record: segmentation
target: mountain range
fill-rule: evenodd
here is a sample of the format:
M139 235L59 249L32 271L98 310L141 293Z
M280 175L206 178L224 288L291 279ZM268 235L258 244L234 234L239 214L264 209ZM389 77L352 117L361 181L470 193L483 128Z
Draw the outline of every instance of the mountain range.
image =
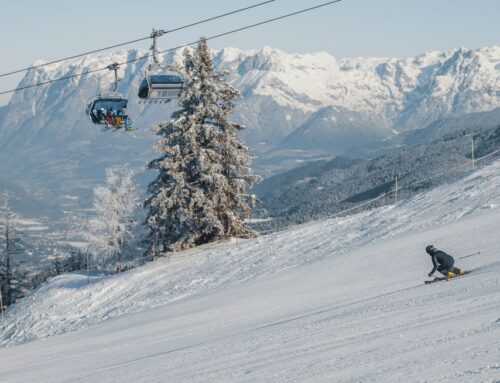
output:
M338 59L326 53L291 54L267 47L259 50L244 51L234 48L212 51L216 70L228 70L230 83L241 92L242 99L233 118L247 126L242 136L256 155L256 171L266 176L297 165L308 159L331 158L340 154L361 157L371 156L389 147L423 141L439 136L441 128L449 134L451 120L462 124L464 117L480 113L485 124L496 123L500 104L500 46L479 49L456 49L445 52L431 52L408 58L354 58ZM102 131L91 124L84 107L96 93L111 88L113 72L98 72L16 92L7 106L0 108L0 177L36 191L42 197L55 192L62 196L72 195L87 201L94 186L102 181L107 167L124 164L142 170L145 163L155 156L152 147L155 138L148 127L168 118L177 105L140 104L136 94L146 60L137 60L121 66L119 91L129 99L129 112L135 123L136 130L131 133ZM29 71L19 85L23 86L102 68L113 62L127 62L143 56L147 52L141 49L92 55L67 62L47 65ZM181 64L183 52L177 51L160 56L164 63ZM151 178L146 174L144 180Z

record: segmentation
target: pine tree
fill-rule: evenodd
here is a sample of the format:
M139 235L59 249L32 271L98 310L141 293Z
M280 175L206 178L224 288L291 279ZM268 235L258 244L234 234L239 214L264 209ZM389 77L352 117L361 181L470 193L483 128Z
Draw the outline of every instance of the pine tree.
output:
M9 202L9 196L8 192L4 192L3 203L1 207L2 213L2 218L1 222L2 230L2 250L3 256L0 265L0 289L4 306L9 306L25 295L28 290L27 285L29 278L29 271L20 267L15 265L13 256L24 251L19 246L19 238L17 238L13 219L13 215L10 209Z
M12 218L9 206L9 195L7 191L4 192L2 209L3 215L3 259L0 268L0 286L4 305L8 306L12 303L13 297L13 291L12 286L13 282L12 259Z
M10 305L16 302L20 299L26 296L31 287L31 272L29 268L17 267L13 269L11 284L11 298Z
M245 188L256 182L258 177L251 174L251 157L246 147L235 133L244 127L230 121L230 116L236 105L239 93L224 81L228 73L216 73L208 49L206 41L203 37L194 53L184 50L184 65L180 70L185 83L179 99L181 109L173 113L171 121L158 125L155 131L160 138L154 147L162 156L150 162L147 168L159 170L158 177L148 186L150 197L143 203L148 210L147 223L149 230L149 241L153 252L157 244L160 251L175 251L229 237L247 237L255 234L245 224L244 219L251 214L251 198L245 192Z
M63 268L61 260L59 256L59 255L56 254L56 256L53 262L53 267L52 271L55 276L59 275L63 273Z
M107 185L98 187L94 191L94 208L96 212L96 217L89 221L87 238L90 246L93 251L99 258L103 264L115 260L118 272L122 268L124 244L127 239L131 234L131 230L134 224L133 215L138 203L138 197L137 188L134 183L132 171L125 167L121 169L107 169Z

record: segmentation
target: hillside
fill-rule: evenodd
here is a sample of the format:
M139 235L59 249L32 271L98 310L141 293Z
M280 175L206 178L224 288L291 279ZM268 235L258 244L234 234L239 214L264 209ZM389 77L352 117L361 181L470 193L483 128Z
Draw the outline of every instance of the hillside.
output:
M60 217L62 213L60 206L51 204L44 201L46 196L43 191L39 190L35 192L26 190L14 183L0 178L0 197L3 202L3 195L6 191L9 195L9 207L19 215L35 218L44 218L48 217L53 218ZM46 199L50 200L50 197Z
M296 223L300 223L337 213L395 189L395 177L398 177L398 198L407 198L419 192L430 189L461 176L471 170L471 138L474 137L475 159L500 150L500 128L498 124L492 127L476 127L463 130L452 129L450 134L427 143L392 150L382 156L368 160L351 160L341 157L328 161L313 162L266 179L254 187L254 191L262 201L260 215L274 219L257 225L259 230L270 230ZM380 199L377 203L385 204L395 199L393 194L386 199ZM490 161L500 155L498 152L485 161ZM376 206L368 204L365 208Z
M64 210L68 208L71 202L68 198L65 204L60 205L52 203L50 191L39 189L27 190L14 183L0 178L0 230L0 260L4 260L5 249L4 230L4 191L9 194L9 209L12 215L11 233L14 243L14 257L10 260L14 266L23 269L35 270L45 267L57 251L63 247L67 247L66 242L69 238L63 229L64 223L69 220Z
M132 271L110 277L93 277L87 286L84 275L72 274L57 277L10 310L0 328L3 343L12 346L0 350L2 381L65 382L69 381L130 382L174 381L179 382L249 382L262 381L311 382L328 381L419 382L423 381L448 382L494 381L499 378L498 351L500 347L500 270L498 228L500 221L500 164L499 160L463 179L439 187L393 206L376 209L352 216L312 223L258 239L213 245L178 254ZM430 242L458 257L481 251L480 255L457 261L457 265L472 271L467 277L427 286L422 283L432 265L423 248Z

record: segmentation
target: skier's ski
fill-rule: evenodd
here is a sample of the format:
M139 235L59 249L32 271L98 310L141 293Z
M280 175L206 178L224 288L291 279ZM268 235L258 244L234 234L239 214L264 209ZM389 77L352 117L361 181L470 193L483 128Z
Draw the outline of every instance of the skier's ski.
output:
M437 282L443 281L447 281L451 279L457 278L461 276L466 275L470 273L470 271L465 271L464 274L460 275L458 275L452 278L442 277L436 277L432 280L427 280L423 282L426 284L431 284Z
M446 280L448 279L445 277L436 277L432 280L427 280L423 282L426 284L430 284L441 281Z

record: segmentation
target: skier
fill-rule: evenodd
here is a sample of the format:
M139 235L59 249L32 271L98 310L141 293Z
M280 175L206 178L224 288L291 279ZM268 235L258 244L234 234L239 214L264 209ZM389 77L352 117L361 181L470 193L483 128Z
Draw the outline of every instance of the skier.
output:
M443 251L438 250L434 246L430 245L426 247L426 252L431 256L432 260L434 266L432 270L427 276L431 277L437 269L441 274L443 274L445 278L452 278L456 276L466 274L463 270L454 267L454 261L453 257Z
M113 117L110 110L107 110L104 121L105 121L105 123L108 127L112 127L113 125Z

